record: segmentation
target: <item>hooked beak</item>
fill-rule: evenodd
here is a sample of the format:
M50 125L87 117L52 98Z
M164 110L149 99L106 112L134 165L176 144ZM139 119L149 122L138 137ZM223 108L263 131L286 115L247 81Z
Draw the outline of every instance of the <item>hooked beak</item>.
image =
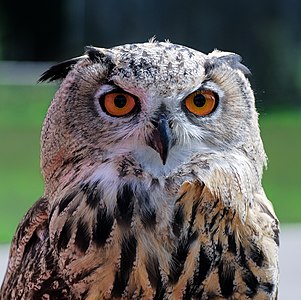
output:
M155 123L155 127L146 142L148 146L152 147L156 152L158 152L162 160L163 165L165 165L170 147L170 129L165 115L161 114L159 118L159 121Z

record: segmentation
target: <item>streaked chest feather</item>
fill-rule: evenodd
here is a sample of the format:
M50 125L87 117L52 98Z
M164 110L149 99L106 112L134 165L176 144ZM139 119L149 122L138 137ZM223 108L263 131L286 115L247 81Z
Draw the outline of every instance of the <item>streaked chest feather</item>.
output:
M65 277L67 284L76 287L78 297L90 299L271 299L275 288L273 275L278 267L268 260L267 249L273 238L264 241L261 233L255 232L248 226L242 223L234 210L226 208L219 199L215 199L201 183L184 183L176 195L162 190L162 183L155 181L147 188L143 185L136 186L129 182L120 185L113 196L109 191L110 201L117 205L110 207L106 206L107 190L100 182L96 181L81 186L65 195L53 209L50 219L50 247L57 257L58 273Z

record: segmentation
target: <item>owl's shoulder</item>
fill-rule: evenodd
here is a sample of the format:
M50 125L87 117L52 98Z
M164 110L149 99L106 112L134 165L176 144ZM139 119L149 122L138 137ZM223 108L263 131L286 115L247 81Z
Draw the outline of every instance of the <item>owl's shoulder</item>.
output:
M1 291L2 295L11 295L19 282L27 282L28 277L36 272L35 264L37 255L46 247L45 241L48 235L48 230L47 226L48 218L48 202L47 198L41 197L28 211L19 224L13 239L10 254L10 258L6 276L2 286L3 290ZM18 278L14 275L18 273ZM21 279L23 276L24 280Z

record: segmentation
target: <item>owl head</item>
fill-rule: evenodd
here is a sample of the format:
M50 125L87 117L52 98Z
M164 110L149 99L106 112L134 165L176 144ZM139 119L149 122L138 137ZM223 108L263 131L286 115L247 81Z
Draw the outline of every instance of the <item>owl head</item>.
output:
M129 44L108 49L91 47L87 47L86 52L83 56L69 60L52 67L42 75L41 81L63 79L48 111L43 128L41 142L41 164L47 189L57 189L61 182L71 181L79 177L89 176L101 165L109 161L115 163L117 168L122 168L123 161L128 161L137 169L157 177L166 176L190 164L197 166L204 156L213 162L217 159L221 163L230 161L236 164L246 163L251 166L259 181L266 159L259 131L253 93L246 76L250 72L240 61L240 56L234 53L215 51L207 55L189 48L167 42L150 42L141 44ZM107 172L114 172L108 168Z

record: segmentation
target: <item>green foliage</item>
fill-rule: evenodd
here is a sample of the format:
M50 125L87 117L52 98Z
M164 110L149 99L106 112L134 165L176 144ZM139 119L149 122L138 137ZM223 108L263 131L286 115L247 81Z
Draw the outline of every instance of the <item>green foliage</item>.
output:
M0 86L0 138L1 142L0 153L0 242L9 242L15 230L18 223L31 205L43 194L43 186L42 179L39 168L39 137L43 120L50 102L55 90L55 86L38 85L36 86Z
M301 140L300 136L301 130L301 111L279 112L268 113L260 118L261 122L262 136L267 154L269 159L268 167L264 174L263 183L267 195L274 205L275 210L281 222L301 222L301 203L300 199L301 191L300 177L301 163Z
M0 129L19 128L32 128L40 129L49 104L55 92L56 88L54 85L42 85L28 86L17 85L15 86L0 85Z
M18 223L31 205L43 194L43 185L39 167L39 137L44 116L51 99L55 91L55 86L37 85L39 86L0 86L0 137L1 141L0 154L0 242L9 242L15 230ZM261 116L260 120L264 142L269 159L269 168L264 174L263 183L268 196L273 203L277 214L282 222L301 222L301 201L299 200L301 193L300 177L301 163L300 157L301 143L300 135L301 129L301 112L294 112L271 112Z

